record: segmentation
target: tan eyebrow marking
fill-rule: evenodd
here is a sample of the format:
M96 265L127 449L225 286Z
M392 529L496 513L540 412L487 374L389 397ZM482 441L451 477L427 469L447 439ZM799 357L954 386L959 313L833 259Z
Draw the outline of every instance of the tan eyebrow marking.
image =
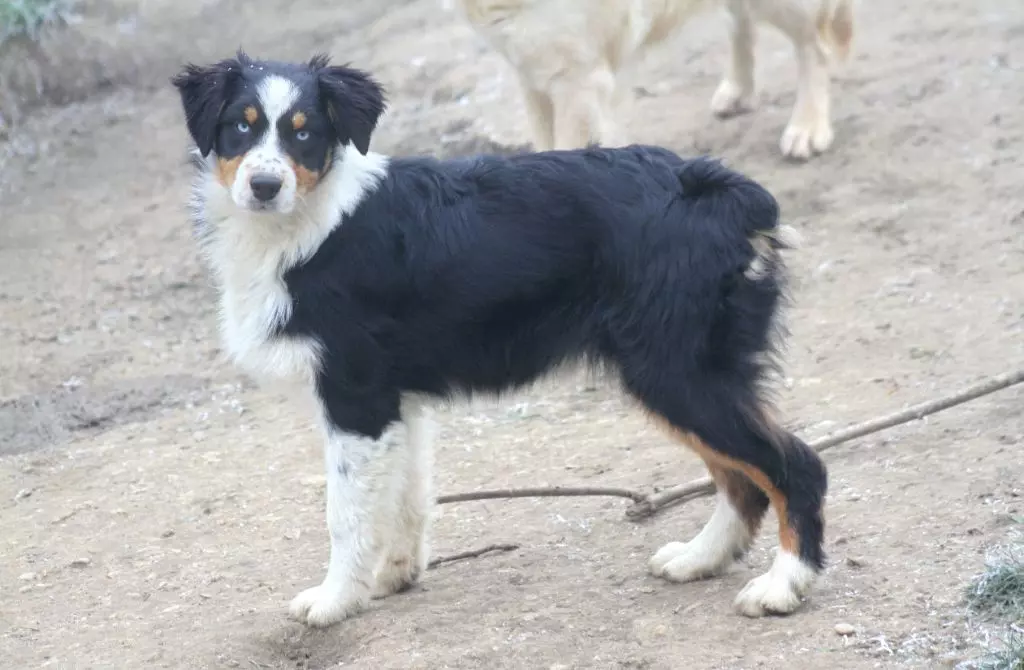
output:
M251 106L247 106L244 110L244 115L245 119L250 125L255 124L259 117L258 111L255 107Z
M306 116L303 112L299 111L295 112L292 118L292 125L294 130L299 130L303 128L307 120Z

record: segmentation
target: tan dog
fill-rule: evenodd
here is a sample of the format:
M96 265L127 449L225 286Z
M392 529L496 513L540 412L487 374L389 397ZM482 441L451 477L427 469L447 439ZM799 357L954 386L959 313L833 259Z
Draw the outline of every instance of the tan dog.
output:
M792 115L779 143L784 156L801 160L828 149L832 142L829 63L831 57L846 58L852 38L855 0L455 0L472 26L514 67L524 94L535 146L539 150L581 147L593 141L610 146L625 143L610 114L618 95L616 77L622 67L641 56L645 49L671 36L697 11L724 3L732 15L731 56L724 76L710 103L713 112L721 118L752 110L755 105L754 61L755 23L765 20L789 37L794 44L798 68L797 95Z

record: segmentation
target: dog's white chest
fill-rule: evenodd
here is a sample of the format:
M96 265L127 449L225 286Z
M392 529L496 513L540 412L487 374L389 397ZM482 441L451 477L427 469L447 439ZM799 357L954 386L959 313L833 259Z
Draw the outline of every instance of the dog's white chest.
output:
M283 281L276 271L267 272L258 266L245 271L235 268L224 276L221 299L221 327L223 343L229 357L244 370L256 377L313 379L319 362L319 347L314 339L307 337L280 334L280 328L286 324L292 313L292 300Z

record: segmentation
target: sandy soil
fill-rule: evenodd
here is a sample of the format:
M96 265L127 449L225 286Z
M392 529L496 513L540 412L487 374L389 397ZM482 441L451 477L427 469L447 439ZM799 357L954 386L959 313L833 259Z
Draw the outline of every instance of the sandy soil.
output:
M34 111L2 146L0 187L0 665L4 668L784 668L951 667L982 652L987 633L964 618L961 588L982 566L985 549L1019 531L1024 507L1024 390L1011 390L829 452L828 572L812 600L794 617L750 621L731 612L732 596L768 564L775 537L768 531L746 561L720 580L671 586L646 575L645 559L665 541L689 539L711 512L708 499L674 508L641 525L624 519L622 501L604 499L520 500L446 505L436 526L435 553L445 555L494 543L518 543L518 550L440 566L410 593L375 603L369 612L327 631L308 631L285 618L289 598L321 577L327 556L320 446L305 415L272 390L258 390L219 358L211 290L196 256L184 214L186 138L177 99L165 82L181 59L219 59L242 43L254 54L296 59L320 48L374 70L391 91L392 109L374 143L378 151L452 154L525 141L525 123L509 71L435 0L323 2L165 0L89 4L141 64L130 86L108 90L69 106ZM622 111L637 140L719 155L772 188L805 242L792 261L796 283L783 410L807 438L937 395L1024 363L1024 5L1001 0L863 3L855 56L836 76L836 143L831 153L805 166L782 163L775 146L792 104L794 67L786 42L766 31L759 50L763 105L756 114L721 123L707 111L726 47L722 16L701 18L635 70L636 101ZM666 440L612 391L566 376L508 402L445 412L437 465L441 492L541 484L605 484L649 490L703 475L699 461ZM837 622L856 627L851 638L835 634Z

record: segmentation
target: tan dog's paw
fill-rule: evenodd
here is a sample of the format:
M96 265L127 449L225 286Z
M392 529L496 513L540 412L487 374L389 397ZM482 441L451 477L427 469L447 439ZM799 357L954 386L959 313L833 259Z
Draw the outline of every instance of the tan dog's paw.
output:
M711 110L719 118L728 118L753 111L757 105L756 96L753 91L744 89L734 82L727 79L723 79L711 99Z
M814 155L822 153L830 147L834 138L834 134L831 124L826 117L803 122L791 121L785 130L780 141L780 148L783 155L790 159L802 161L810 158Z

